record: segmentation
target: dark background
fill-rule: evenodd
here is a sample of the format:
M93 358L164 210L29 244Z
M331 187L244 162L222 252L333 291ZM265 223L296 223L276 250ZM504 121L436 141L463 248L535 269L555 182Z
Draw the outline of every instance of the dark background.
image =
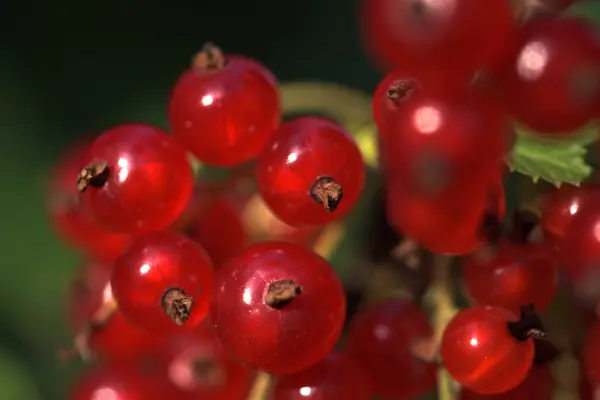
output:
M65 0L48 1L6 0L0 8L0 181L3 185L0 201L0 400L61 400L77 365L65 365L56 358L56 351L70 344L63 313L64 287L77 263L77 255L65 248L53 235L46 221L43 204L43 186L48 167L60 155L60 150L77 138L122 122L141 121L165 126L165 104L171 85L205 41L212 41L231 53L240 53L259 59L282 80L322 80L335 82L370 91L380 78L361 51L356 28L356 1L332 0L278 1L272 0L248 1L231 0L213 1L106 0L101 2Z

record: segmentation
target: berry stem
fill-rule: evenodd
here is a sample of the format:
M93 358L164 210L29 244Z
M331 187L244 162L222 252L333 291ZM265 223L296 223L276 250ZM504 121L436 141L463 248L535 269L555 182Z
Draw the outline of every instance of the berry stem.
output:
M539 316L535 313L534 304L530 304L520 308L520 319L517 321L512 321L507 323L507 327L514 338L520 341L526 341L529 339L542 339L547 335Z
M192 62L192 67L195 71L200 73L209 71L214 70L220 70L224 68L226 64L226 60L223 53L220 48L211 43L207 43L203 46L202 50L195 55Z
M342 199L343 195L343 187L336 182L332 177L320 177L315 182L312 187L310 192L311 196L316 203L321 204L327 212L331 212L335 211Z
M184 290L177 288L169 288L164 294L162 300L162 307L167 316L178 326L182 326L185 321L189 319L193 303L193 297L187 295Z
M82 169L79 174L77 180L77 187L80 192L84 192L87 188L91 186L97 188L103 187L106 183L109 177L109 169L107 166L107 162L98 162L92 163Z
M391 250L391 257L396 261L404 264L409 268L414 269L418 268L421 263L420 254L420 248L417 242L410 238L405 238L400 241L400 243Z
M450 270L452 258L447 256L435 255L433 281L424 299L434 308L434 326L436 343L440 343L445 328L449 321L453 318L457 311L453 301L450 281L451 279ZM454 400L456 396L451 377L441 365L438 375L438 396L440 400Z
M281 280L269 284L265 298L265 304L274 309L281 309L290 304L296 297L302 293L302 287L298 285L292 280Z
M262 371L258 371L255 378L248 396L246 400L266 400L270 399L270 395L272 390L274 381L272 376L267 373Z

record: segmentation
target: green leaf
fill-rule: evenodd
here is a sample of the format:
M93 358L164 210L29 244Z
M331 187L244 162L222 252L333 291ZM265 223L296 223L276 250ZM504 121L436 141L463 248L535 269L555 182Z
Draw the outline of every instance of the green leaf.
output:
M590 145L598 139L600 131L598 125L590 125L563 139L549 139L540 137L522 127L516 127L518 137L514 147L507 161L511 170L529 176L536 182L541 179L549 182L558 187L564 183L578 185L590 175L593 169L584 159L587 152L586 146Z

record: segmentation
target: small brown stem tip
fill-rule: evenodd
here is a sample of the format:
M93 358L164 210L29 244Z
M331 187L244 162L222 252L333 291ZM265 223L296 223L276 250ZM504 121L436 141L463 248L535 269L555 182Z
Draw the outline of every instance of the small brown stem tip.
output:
M517 321L512 321L507 323L507 327L512 336L519 341L526 341L529 339L544 339L547 335L540 318L536 313L533 304L529 304L528 306L521 307L520 312L520 319Z
M387 98L397 104L398 104L407 100L411 97L414 91L414 85L411 81L407 80L400 80L395 82L387 91L386 94Z
M193 303L193 297L187 295L182 289L176 288L169 288L164 294L162 300L162 307L167 316L178 326L182 326L185 321L189 319Z
M343 195L343 187L336 182L332 177L320 177L313 185L310 192L312 198L316 203L321 204L327 212L331 212L335 211L342 199Z
M192 61L192 67L195 71L200 72L204 72L212 70L219 70L224 68L226 63L225 57L223 53L220 48L211 43L207 43L203 46L202 50L195 55Z
M292 302L292 300L302 293L302 287L298 285L292 280L282 280L271 283L268 287L265 299L265 304L274 309L281 309Z
M79 173L77 180L77 187L80 192L84 192L89 186L100 188L107 182L109 175L109 169L107 166L107 162L96 162L98 163L93 163L83 168Z

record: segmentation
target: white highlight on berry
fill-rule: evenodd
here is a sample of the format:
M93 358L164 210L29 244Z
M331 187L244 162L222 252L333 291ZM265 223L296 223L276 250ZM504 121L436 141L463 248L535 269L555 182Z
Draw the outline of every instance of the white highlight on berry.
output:
M542 42L536 41L527 44L521 51L517 59L517 64L516 66L518 74L523 78L530 81L538 79L543 73L548 63L550 56L547 46Z
M128 160L124 158L119 158L117 165L119 167L118 176L119 182L124 182L127 178L129 173L129 169Z

